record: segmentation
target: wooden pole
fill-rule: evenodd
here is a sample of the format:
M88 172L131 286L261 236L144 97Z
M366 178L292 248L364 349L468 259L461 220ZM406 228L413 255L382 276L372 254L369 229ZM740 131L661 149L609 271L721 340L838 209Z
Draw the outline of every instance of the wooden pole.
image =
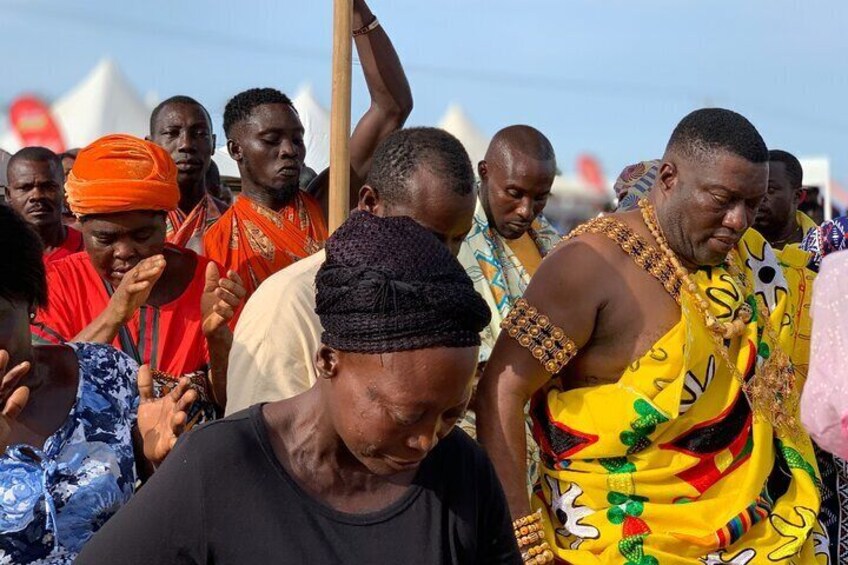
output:
M332 69L332 89L330 143L329 227L331 233L344 222L349 213L350 155L349 149L351 118L352 26L352 0L334 0L333 52Z

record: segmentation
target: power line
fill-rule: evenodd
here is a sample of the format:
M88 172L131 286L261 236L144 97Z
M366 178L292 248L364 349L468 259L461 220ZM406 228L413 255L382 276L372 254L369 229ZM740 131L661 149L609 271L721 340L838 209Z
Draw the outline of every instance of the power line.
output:
M66 24L70 22L87 27L122 31L140 35L149 40L153 36L167 41L188 42L194 45L203 45L219 49L234 50L329 63L331 56L328 51L261 39L199 29L191 29L160 22L147 24L113 14L86 12L54 4L7 3L3 10L27 17L54 20ZM457 68L425 64L403 63L407 73L509 88L541 90L572 93L613 98L685 101L694 107L700 106L705 97L703 91L674 85L639 84L580 79L497 70ZM727 103L743 104L767 114L776 121L790 122L842 134L848 133L848 125L825 119L805 115L796 111L772 105L762 100L747 100L734 96L710 96L711 101L723 100Z

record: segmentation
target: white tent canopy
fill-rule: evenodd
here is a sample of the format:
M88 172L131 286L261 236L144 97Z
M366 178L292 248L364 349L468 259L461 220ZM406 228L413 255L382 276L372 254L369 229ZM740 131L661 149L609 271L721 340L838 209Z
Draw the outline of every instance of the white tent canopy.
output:
M292 100L297 110L305 130L306 157L305 164L317 172L320 172L329 166L329 152L330 118L329 113L318 101L311 86L307 84L299 89L298 93ZM229 155L225 145L217 149L213 157L222 176L239 177L238 166Z
M97 65L80 83L52 104L51 111L63 136L67 148L84 147L101 136L112 133L126 133L142 137L147 134L151 109L111 59L103 59ZM0 135L0 147L13 152L21 148L21 143L15 132L9 130Z
M439 122L438 127L454 135L462 144L468 153L475 171L479 162L484 159L490 140L489 136L484 135L478 127L474 124L460 105L456 104L451 104Z

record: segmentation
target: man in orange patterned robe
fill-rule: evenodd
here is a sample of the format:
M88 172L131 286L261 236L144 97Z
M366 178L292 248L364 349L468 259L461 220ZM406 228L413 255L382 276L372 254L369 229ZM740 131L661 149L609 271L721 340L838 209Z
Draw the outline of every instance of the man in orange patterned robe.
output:
M224 125L229 153L238 164L242 183L242 193L233 206L205 233L204 244L206 256L241 275L249 296L269 276L320 249L327 236L327 174L318 175L306 192L300 190L299 181L305 158L304 129L296 110L287 96L272 88L256 88L239 93L228 102L224 114ZM353 19L355 43L371 97L371 106L356 126L350 141L351 169L350 202L357 202L360 188L370 166L371 156L381 140L402 126L412 107L411 93L404 73L390 40L363 0L355 0Z
M227 207L224 203L213 197L206 188L206 176L211 165L215 144L211 118L207 110L198 101L186 96L174 96L162 102L152 111L150 121L150 135L146 138L169 152L177 167L177 180L180 191L179 206L166 215L166 238L169 243L190 249L204 255L203 237L207 229L218 220Z

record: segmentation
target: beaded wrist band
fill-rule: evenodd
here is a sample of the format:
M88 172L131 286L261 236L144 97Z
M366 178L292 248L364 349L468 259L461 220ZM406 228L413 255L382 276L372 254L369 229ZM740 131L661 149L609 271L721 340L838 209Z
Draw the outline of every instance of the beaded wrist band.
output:
M541 363L547 372L553 375L559 372L578 352L577 346L571 339L567 337L562 329L552 324L547 316L541 314L524 299L519 299L500 326L504 330L523 347L529 350L535 359Z
M544 540L545 536L542 521L542 514L540 509L534 513L515 520L512 524L524 565L545 565L554 561L554 555L548 543Z

